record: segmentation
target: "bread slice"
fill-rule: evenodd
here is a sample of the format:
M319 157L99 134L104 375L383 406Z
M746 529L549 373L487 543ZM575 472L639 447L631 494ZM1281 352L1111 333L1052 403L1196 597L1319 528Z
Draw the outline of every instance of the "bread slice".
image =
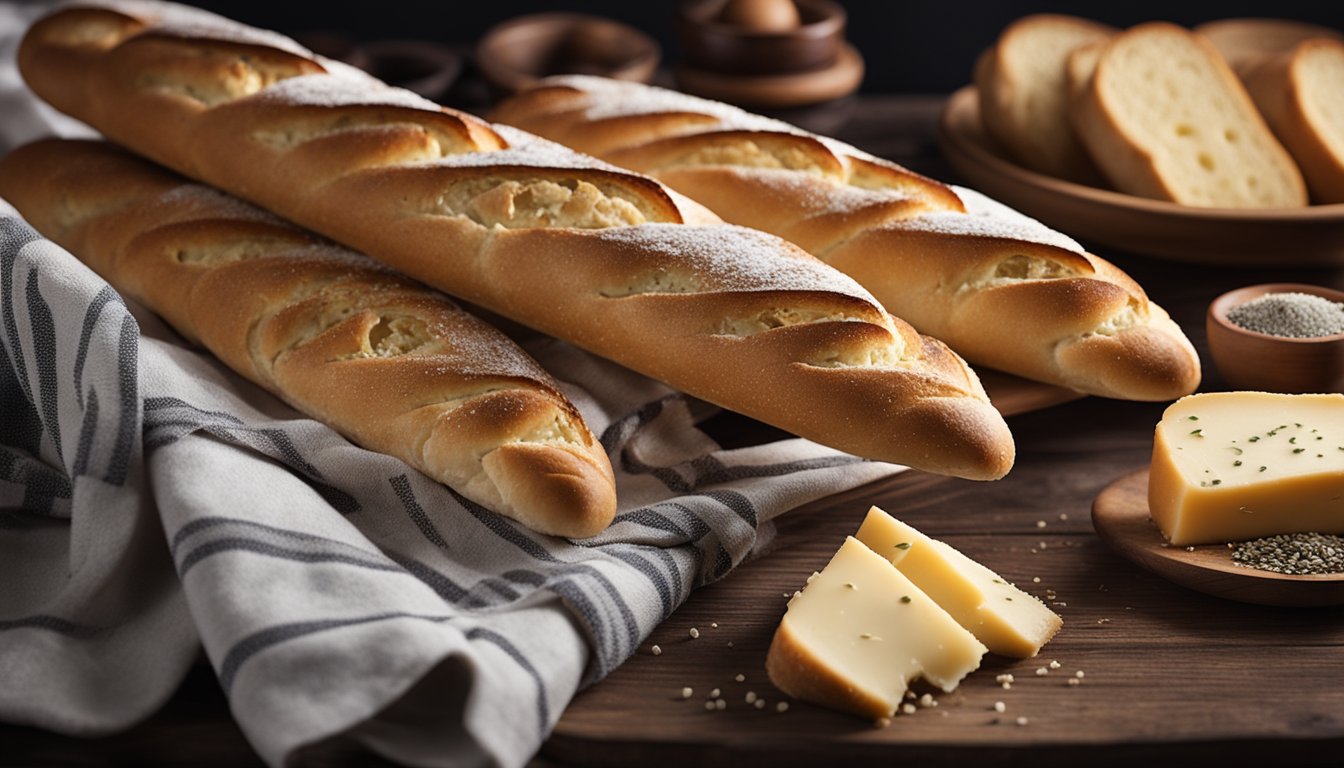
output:
M1317 38L1327 38L1344 41L1344 35L1332 28L1310 23L1283 19L1261 18L1227 18L1195 26L1194 31L1207 37L1219 50L1236 73L1243 78L1264 58L1289 51L1305 40Z
M1021 18L1007 27L994 46L985 52L978 61L975 72L981 115L987 132L1005 147L1017 161L1026 167L1053 176L1080 181L1096 181L1100 175L1075 137L1069 119L1066 92L1065 62L1070 51L1079 46L1106 39L1118 32L1114 28L1078 17L1050 14L1039 14Z
M1150 22L1130 29L1112 38L1101 52L1090 78L1070 108L1078 136L1116 189L1134 195L1195 206L1259 208L1305 206L1307 199L1305 184L1293 160L1275 138L1237 78L1210 42L1186 29L1166 22Z
M1312 199L1318 203L1344 203L1344 43L1336 39L1312 39L1301 43L1290 51L1266 59L1247 74L1246 85L1255 103L1277 136L1296 161L1306 180Z

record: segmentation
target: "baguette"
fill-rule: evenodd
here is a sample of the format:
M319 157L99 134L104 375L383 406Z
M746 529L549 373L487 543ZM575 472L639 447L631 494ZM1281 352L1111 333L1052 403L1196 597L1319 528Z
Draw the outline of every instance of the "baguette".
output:
M656 182L523 133L453 112L309 53L290 41L177 5L138 3L61 9L34 24L20 46L20 70L37 95L140 153L262 205L452 294L595 352L708 401L851 453L973 479L1000 478L1013 464L1012 438L974 373L953 352L890 315L854 281L779 239L737 226L686 224L703 213Z
M974 74L982 120L987 133L1000 143L1024 166L1048 175L1093 184L1101 176L1074 134L1069 116L1065 66L1068 55L1074 48L1106 39L1118 31L1113 27L1073 16L1053 14L1035 14L1021 18L1006 27L994 45L979 58Z
M95 141L44 140L16 149L0 162L0 191L34 227L75 254L118 289L156 311L186 338L200 343L238 373L369 449L394 455L465 496L542 533L574 537L594 536L609 524L617 508L614 477L607 455L554 380L507 337L438 295L359 256L212 189L193 184L109 144Z
M857 279L893 312L976 363L1088 393L1128 399L1167 400L1192 391L1199 381L1199 360L1185 335L1133 280L1108 262L1082 250L1075 242L969 190L956 190L840 143L720 104L646 86L586 77L553 78L501 105L493 116L658 178L731 221L782 235Z
M1091 73L1076 74L1087 81L1070 107L1079 137L1115 188L1129 194L1194 206L1257 208L1305 206L1308 198L1299 169L1268 128L1240 82L1211 42L1183 28L1166 22L1148 22L1116 35L1101 49Z
M1289 51L1264 59L1245 75L1245 84L1254 102L1276 135L1296 161L1304 176L1312 199L1321 204L1344 203L1344 41L1322 38L1305 41Z

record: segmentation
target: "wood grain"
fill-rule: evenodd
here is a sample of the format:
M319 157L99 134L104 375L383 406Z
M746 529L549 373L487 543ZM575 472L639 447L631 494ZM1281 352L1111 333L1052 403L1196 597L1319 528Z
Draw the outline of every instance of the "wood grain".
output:
M1266 759L1326 763L1344 743L1344 610L1285 610L1230 602L1178 587L1114 554L1090 529L1089 503L1115 476L1115 467L1143 462L1161 406L1088 399L1010 421L1019 438L1019 466L1004 480L985 485L910 472L782 518L774 551L691 597L623 667L572 703L544 749L548 757L589 765L725 763L748 758L783 765L817 764L837 757L876 761L897 753L941 765L970 761L974 764L1127 764L1150 756L1243 758L1261 748ZM845 535L855 530L871 502L958 548L1044 600L1065 618L1064 628L1036 659L990 658L951 695L935 693L939 706L896 717L886 728L791 699L788 712L775 712L775 703L784 699L764 675L765 652L789 594L826 563ZM728 704L724 712L704 710L705 696L717 686ZM768 701L762 711L744 702L748 690ZM995 677L1008 672L1016 677L1010 691L1002 689ZM1061 425L1075 425L1077 435L1061 435ZM686 685L696 691L688 701L679 697ZM1080 669L1086 674L1075 686L1067 682ZM1004 714L993 711L996 700L1006 703Z
M1147 463L1162 405L1089 398L1009 418L1018 446L1017 466L1003 481L979 483L910 472L800 509L780 519L773 551L696 593L616 672L576 697L534 765L650 765L835 764L843 757L871 764L917 761L922 765L1127 765L1191 760L1198 764L1337 765L1344 743L1344 608L1286 609L1235 603L1180 588L1117 555L1095 536L1088 515L1094 499L1112 481ZM1065 619L1064 628L1038 659L1016 661L992 657L954 693L937 695L939 706L896 718L887 728L795 701L781 714L763 668L766 648L789 593L826 562L872 502L968 553L1034 594L1045 597ZM160 713L122 736L84 741L15 726L0 726L0 765L261 765L233 722L213 675L202 665ZM838 111L788 115L866 149L938 178L957 181L934 148L934 128L942 97L863 97L837 105ZM1100 251L1135 277L1190 335L1208 366L1203 324L1207 304L1221 292L1250 283L1292 280L1344 288L1344 271L1267 268L1224 271ZM754 444L780 435L761 424L726 412L705 422L705 428L725 446ZM313 750L302 765L349 765L335 748ZM729 707L713 714L704 709L704 697L718 686ZM1225 388L1215 369L1206 367L1205 390ZM748 689L767 699L766 709L747 708ZM1006 672L1017 678L1010 691L999 687L994 677ZM1054 658L1062 667L1038 678L1034 671ZM1087 675L1074 687L1066 681L1078 669ZM684 685L696 690L689 701L678 698Z

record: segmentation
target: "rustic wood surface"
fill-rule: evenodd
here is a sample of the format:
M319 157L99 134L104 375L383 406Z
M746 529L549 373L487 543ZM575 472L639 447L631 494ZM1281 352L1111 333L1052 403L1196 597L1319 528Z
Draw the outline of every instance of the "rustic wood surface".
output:
M1009 418L1018 446L1017 466L1004 481L981 483L908 472L782 517L772 552L696 593L619 670L574 699L535 764L629 765L834 764L844 757L865 763L1101 765L1198 758L1200 764L1338 765L1344 742L1344 608L1271 608L1222 600L1174 585L1118 556L1093 533L1089 511L1098 493L1114 480L1148 464L1152 433L1164 405L1088 398ZM777 713L781 696L764 677L765 652L789 593L825 563L873 503L971 555L1051 604L1065 619L1064 629L1036 660L989 658L954 694L936 694L937 706L898 716L885 727L799 702ZM199 666L161 713L132 731L110 738L82 741L15 726L0 726L0 765L257 765L258 759L242 738L208 668ZM862 97L802 117L803 122L941 179L956 180L933 148L939 97ZM1204 391L1225 388L1207 358L1202 319L1209 301L1228 288L1285 279L1344 288L1344 270L1215 270L1101 251L1136 277L1191 335L1206 362ZM728 413L707 423L709 432L730 446L768 438L773 431ZM716 686L728 704L724 711L705 711L704 698ZM763 710L745 704L748 690L768 701ZM340 757L312 755L308 764L338 765ZM995 676L1014 674L1011 690L1002 689Z

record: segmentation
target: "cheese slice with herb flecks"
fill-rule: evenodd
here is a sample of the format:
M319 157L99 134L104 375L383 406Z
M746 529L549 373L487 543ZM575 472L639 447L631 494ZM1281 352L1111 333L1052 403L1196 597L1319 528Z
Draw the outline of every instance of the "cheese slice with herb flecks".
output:
M775 634L767 656L766 669L774 686L795 697L875 718L891 717L900 705L910 682L920 677L950 693L967 674L977 669L986 648L934 601L882 557L849 536L826 567L812 577L804 590L794 596Z
M1032 595L1025 593L990 569L943 542L931 538L873 506L856 535L860 541L893 563L896 568L927 593L992 652L1001 655L1022 658L1034 656L1062 627L1062 619Z
M1222 392L1187 396L1168 407L1156 429L1149 484L1149 509L1153 520L1174 546L1238 541L1275 534L1303 532L1344 533L1344 394L1287 395L1258 392Z

